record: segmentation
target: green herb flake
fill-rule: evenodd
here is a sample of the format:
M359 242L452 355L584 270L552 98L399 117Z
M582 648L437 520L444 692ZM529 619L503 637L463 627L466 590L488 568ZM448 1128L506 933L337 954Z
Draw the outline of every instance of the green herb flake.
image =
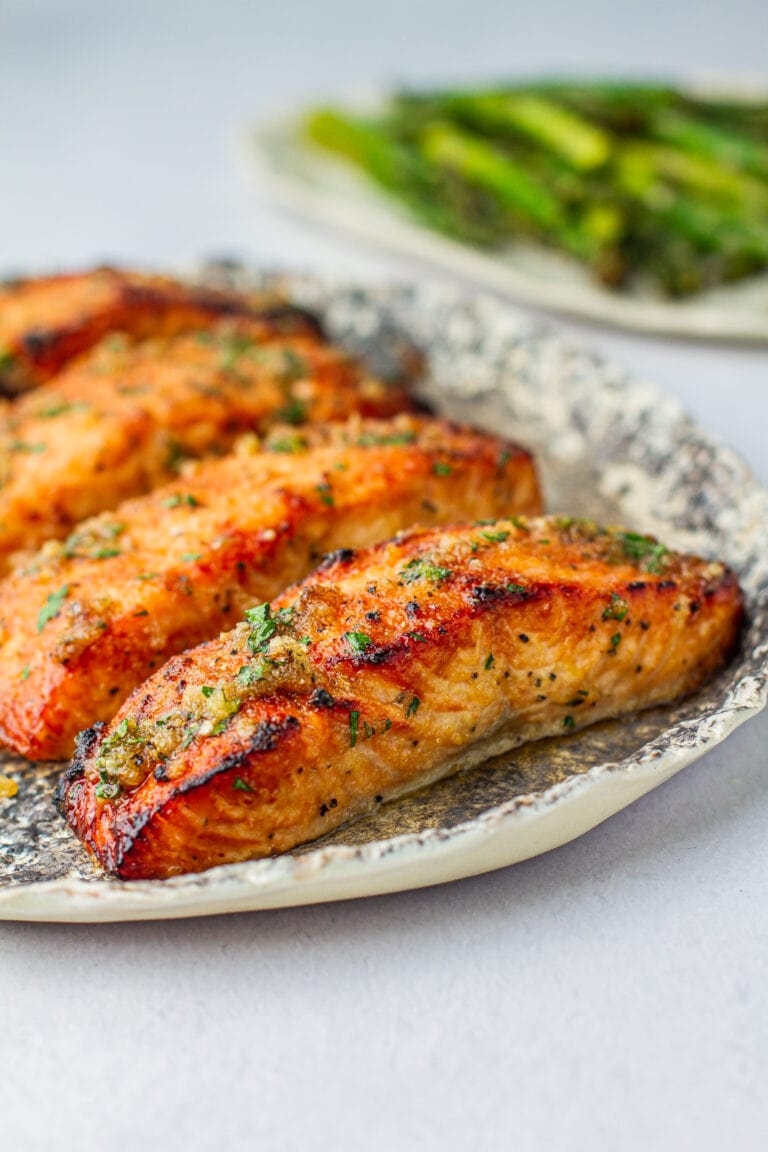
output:
M304 402L296 398L291 398L284 406L275 412L275 419L294 425L302 424L306 419L307 413L307 407Z
M616 593L611 593L611 603L603 610L602 617L602 621L612 620L623 621L627 615L629 608L629 603Z
M402 432L388 434L364 433L356 441L357 445L362 447L381 446L395 446L413 444L417 438L415 431L404 431Z
M433 462L432 469L433 473L437 476L447 476L452 474L453 468L449 465L440 461Z
M520 584L510 583L505 586L508 593L515 594L521 594L526 592L527 590L526 586Z
M237 685L243 688L247 688L263 679L265 671L265 666L264 661L259 661L253 664L241 666L235 678Z
M621 642L622 637L620 633L617 632L611 636L610 641L612 649L616 649Z
M357 740L360 712L357 710L351 710L349 716L349 743L351 748L355 747Z
M141 609L131 614L134 617L144 617L149 615L148 609Z
M200 503L195 496L189 493L176 493L162 501L162 505L166 508L171 509L184 505L191 508L198 507Z
M320 497L322 503L329 507L334 507L334 500L330 484L326 481L316 486L316 490Z
M56 592L49 594L44 605L40 610L37 621L37 632L41 632L45 625L51 620L59 615L65 600L69 594L69 585L64 585Z
M212 686L205 685L201 687L201 692L204 697L208 698L212 696L215 690L216 689Z
M421 702L418 696L414 695L411 700L406 711L406 718L416 715L420 706Z
M95 794L98 800L109 800L117 798L121 790L119 782L110 779L106 771L100 771L100 780L95 789Z
M182 553L181 560L185 562L196 562L202 559L202 554L198 553L191 553Z
M306 440L298 435L285 437L272 441L268 444L268 449L274 452L293 454L297 454L306 450L307 446Z
M487 541L491 543L504 543L509 537L511 532L504 530L496 532L482 532L481 535Z
M246 611L245 616L248 623L252 625L252 630L248 638L248 648L254 654L263 651L277 631L277 624L271 616L271 607L269 603L264 603Z
M9 450L12 452L28 454L40 454L46 451L47 445L40 443L33 443L21 441L12 441L9 445Z
M293 349L285 348L282 352L282 362L280 374L284 383L292 383L302 379L306 379L309 374L309 367L306 360L295 352Z
M573 728L575 725L575 721L573 715L566 715L563 719L563 727L568 728Z
M146 581L154 579L158 577L160 573L154 572L147 572L149 573L144 573L137 576L137 579L141 581Z
M360 632L345 632L342 637L355 655L361 655L371 646L373 642L367 634Z
M30 666L26 665L23 669L21 673L21 680L24 681L29 677L30 673Z
M652 574L659 574L663 570L668 553L667 547L653 538L630 532L617 533L616 538L623 548L626 557L644 567L646 571Z
M435 582L440 582L449 578L452 574L452 570L437 565L425 559L415 558L407 563L400 573L404 582L409 584L417 580L423 579Z
M490 653L486 659L484 666L485 670L490 670L493 666L495 662L494 654Z
M116 557L122 554L120 548L105 546L98 549L91 554L91 558L98 560Z
M80 411L87 411L91 405L84 402L72 402L62 401L62 402L38 409L34 414L37 418L48 419L55 418L69 412Z
M233 787L235 790L252 793L255 791L248 783L239 776L233 778Z

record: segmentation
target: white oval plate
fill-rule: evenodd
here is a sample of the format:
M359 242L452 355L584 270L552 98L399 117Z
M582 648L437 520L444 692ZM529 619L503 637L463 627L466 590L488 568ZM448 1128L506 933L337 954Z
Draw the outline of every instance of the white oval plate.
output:
M20 781L19 797L0 803L0 919L90 921L180 917L313 903L427 886L505 866L556 847L584 833L691 763L765 705L768 691L768 497L738 458L709 438L674 401L539 326L532 326L492 297L464 297L436 286L359 287L294 277L285 282L294 297L324 314L331 333L386 372L409 358L414 343L426 357L428 371L420 390L441 412L510 434L537 452L550 508L656 533L673 546L721 556L735 566L747 595L749 618L741 651L728 669L693 698L616 723L599 724L571 737L535 743L383 808L376 815L284 857L219 868L163 882L120 883L102 876L49 804L57 767L38 768L15 761L0 766Z
M688 299L676 301L638 292L616 293L603 288L578 263L537 246L519 243L493 256L427 229L402 207L345 162L301 140L299 115L289 115L262 122L251 133L249 155L261 186L274 201L302 215L408 257L420 259L494 291L510 295L530 305L630 330L660 335L750 343L768 343L768 274L761 274L739 283L708 291ZM765 97L766 87L721 84L687 85L724 95ZM358 102L364 110L376 105L376 96Z

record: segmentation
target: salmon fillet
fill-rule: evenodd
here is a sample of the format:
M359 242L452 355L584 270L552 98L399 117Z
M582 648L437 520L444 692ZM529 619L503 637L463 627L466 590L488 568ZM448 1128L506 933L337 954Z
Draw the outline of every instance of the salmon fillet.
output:
M284 318L295 333L299 327L308 334L320 335L318 320L273 296L259 295L248 296L187 284L165 277L100 267L89 272L13 281L0 286L0 391L12 394L37 386L58 373L67 362L95 345L106 333L118 331L137 337L166 336L204 326L225 315L263 316L279 324Z
M173 478L183 458L228 452L236 437L248 430L261 432L274 423L337 420L356 412L369 416L386 416L411 406L403 390L370 378L362 366L343 352L306 335L285 336L285 317L277 325L271 320L225 320L206 330L134 345L114 336L64 371L56 380L8 404L0 428L0 573L8 568L14 551L38 546L44 539L65 537L77 522Z
M96 721L111 718L127 695L171 655L218 634L254 603L270 598L312 569L323 553L344 546L366 546L416 522L441 523L463 517L497 516L503 511L538 510L540 505L534 465L529 454L505 441L441 421L405 416L391 422L362 422L298 431L290 426L275 433L264 452L242 453L197 464L171 485L86 522L63 544L52 542L0 585L0 739L20 754L36 760L70 756L77 731Z
M131 696L110 725L96 725L81 736L73 766L58 786L57 804L71 826L107 870L123 878L159 878L290 850L372 810L376 804L532 739L574 731L595 721L675 699L698 688L731 654L739 631L743 602L735 576L724 565L670 552L654 539L569 519L549 517L415 531L359 554L348 551L220 637L171 660Z

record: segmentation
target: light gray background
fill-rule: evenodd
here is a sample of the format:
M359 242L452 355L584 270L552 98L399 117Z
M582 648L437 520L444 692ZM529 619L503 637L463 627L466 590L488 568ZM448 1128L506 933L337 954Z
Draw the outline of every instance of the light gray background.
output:
M512 869L439 889L350 904L186 923L104 927L0 926L0 1149L143 1149L432 1149L763 1150L768 1144L768 958L766 718L759 718L672 782L571 846ZM251 118L294 102L387 81L550 70L667 72L765 69L768 25L766 0L708 3L703 0L537 0L524 4L501 0L278 3L0 0L0 272L77 265L106 257L170 265L221 252L369 276L418 271L311 230L260 205L238 150L238 134ZM568 328L668 389L743 454L767 482L768 354L634 338L570 324Z

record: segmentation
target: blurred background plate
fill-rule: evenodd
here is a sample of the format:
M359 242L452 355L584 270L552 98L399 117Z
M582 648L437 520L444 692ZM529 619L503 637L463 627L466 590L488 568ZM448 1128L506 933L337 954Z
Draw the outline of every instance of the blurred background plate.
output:
M259 186L274 202L302 216L407 257L420 259L496 292L507 294L528 304L577 317L643 333L734 342L768 344L768 274L763 273L680 300L670 300L639 290L615 292L602 288L582 266L564 256L527 242L511 245L500 254L490 254L434 232L419 223L392 197L386 194L351 165L301 138L302 112L266 119L255 127L249 138L249 158ZM753 80L712 80L686 83L685 89L695 94L744 100L766 98L766 87ZM351 112L371 112L385 97L370 96L341 105Z
M0 803L0 919L90 921L168 918L314 903L420 887L475 874L529 858L579 836L697 759L765 706L768 681L768 495L738 458L707 435L673 400L590 353L521 318L496 299L479 293L469 298L447 288L429 285L366 287L303 277L280 277L280 283L296 300L323 313L331 336L368 359L376 372L393 373L414 362L414 347L424 355L427 369L418 392L440 412L516 438L536 452L549 508L657 534L671 546L721 557L736 568L747 596L749 618L741 649L733 663L691 699L632 718L596 725L570 738L534 743L380 809L375 815L291 854L160 882L124 883L103 878L51 806L51 792L61 765L35 767L19 761L0 762L0 770L19 781L19 795ZM207 278L242 285L266 280L230 267L209 270Z

